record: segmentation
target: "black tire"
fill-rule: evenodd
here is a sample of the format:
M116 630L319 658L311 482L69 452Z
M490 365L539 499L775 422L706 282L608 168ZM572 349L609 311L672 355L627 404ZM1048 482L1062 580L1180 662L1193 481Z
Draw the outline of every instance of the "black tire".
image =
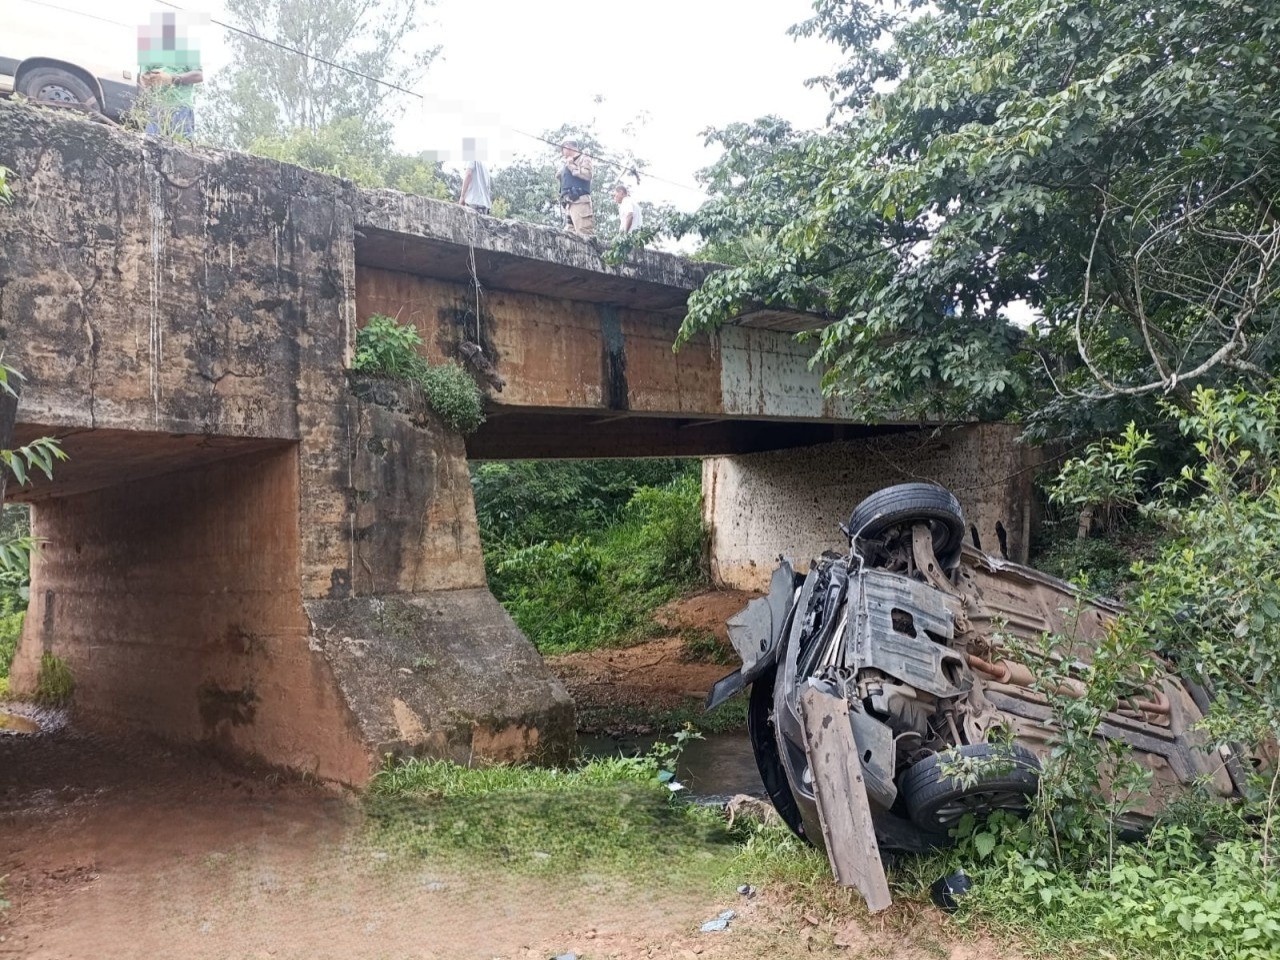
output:
M84 105L101 113L101 108L96 91L81 78L65 70L54 67L36 67L23 74L16 87L17 91L30 100L38 102L74 103Z
M936 834L945 834L956 826L966 812L981 818L1001 809L1024 816L1038 788L1040 764L1032 752L1018 745L975 744L962 746L926 758L911 766L900 778L899 789L911 820L924 830ZM991 759L994 768L988 773L979 772L977 782L967 787L943 775L941 765L962 758Z
M923 521L929 523L932 532L934 553L944 570L952 570L959 564L965 530L962 508L954 495L944 488L933 484L916 482L896 485L881 490L865 498L852 512L848 525L854 548L872 566L883 559L879 554L879 542L894 528Z
M789 785L779 750L772 718L777 667L775 667L754 679L750 693L747 720L747 728L758 770L770 800L787 826L798 836L807 841L799 807Z

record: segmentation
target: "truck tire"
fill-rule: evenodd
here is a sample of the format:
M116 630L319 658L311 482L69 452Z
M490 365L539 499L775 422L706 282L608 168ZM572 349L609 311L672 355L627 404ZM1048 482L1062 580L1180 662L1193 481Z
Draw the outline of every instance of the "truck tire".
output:
M981 819L1000 809L1022 815L1029 809L1031 798L1038 792L1040 764L1033 752L1017 744L972 744L935 754L915 763L900 778L899 789L910 817L916 825L931 833L944 835L955 827L967 812ZM976 782L967 786L943 774L942 767L949 762L967 758L991 760L992 769L986 773L979 769Z
M16 90L25 97L35 102L73 103L82 105L98 112L102 109L96 92L82 78L64 69L50 66L38 66L24 72L18 81Z
M890 486L867 497L852 512L848 526L854 550L869 564L875 565L884 559L880 551L880 541L895 528L909 527L915 523L927 522L932 530L934 554L945 571L953 570L959 564L965 529L962 508L954 495L943 487L930 483L916 482Z

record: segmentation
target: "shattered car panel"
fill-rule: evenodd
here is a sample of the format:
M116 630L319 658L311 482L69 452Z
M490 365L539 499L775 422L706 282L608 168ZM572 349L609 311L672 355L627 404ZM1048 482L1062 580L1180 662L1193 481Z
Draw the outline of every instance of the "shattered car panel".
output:
M776 570L768 597L758 599L731 622L731 636L745 666L719 683L707 704L721 703L727 690L752 682L751 734L765 787L791 829L820 844L823 836L805 742L799 693L815 687L846 702L872 822L881 847L921 851L947 842L948 831L963 813L1026 808L1056 732L1048 698L1036 689L1038 665L1013 656L1009 638L1035 643L1048 633L1072 638L1066 657L1083 662L1121 608L1111 601L1085 601L1071 585L1024 566L988 556L966 545L941 564L932 547L947 538L930 525L949 522L946 491L923 484L902 484L903 504L926 503L927 518L912 517L910 508L894 512L893 487L874 496L892 524L861 523L855 544L871 543L875 566L858 553L824 555L801 576L786 561ZM1124 741L1152 775L1152 787L1133 812L1150 818L1193 782L1203 781L1224 798L1237 789L1220 754L1206 752L1193 727L1204 716L1194 688L1165 669L1158 681L1136 689L1105 715L1099 734ZM1007 757L1004 773L997 762L968 789L938 772L940 757ZM1057 690L1072 697L1083 692L1082 682L1069 678Z

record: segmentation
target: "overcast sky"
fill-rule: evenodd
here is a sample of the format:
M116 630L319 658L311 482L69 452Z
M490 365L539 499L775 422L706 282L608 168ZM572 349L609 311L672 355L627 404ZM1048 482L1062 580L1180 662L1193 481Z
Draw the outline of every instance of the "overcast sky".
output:
M775 113L804 128L823 124L827 106L823 92L804 87L804 79L826 70L835 60L835 49L820 41L793 41L786 28L810 15L810 0L766 0L751 6L739 0L598 0L592 3L558 4L508 0L440 0L431 14L436 24L429 33L444 49L418 88L428 102L411 101L396 133L401 148L459 151L462 136L487 137L495 164L511 154L545 149L514 131L538 134L565 123L595 120L606 142L631 149L650 162L652 175L635 190L637 198L692 208L700 201L692 174L715 156L702 146L701 129ZM42 0L49 6L78 10L125 25L144 22L150 12L171 9L143 0ZM100 20L70 17L83 33L74 38L79 44L131 42L127 29L113 30ZM207 75L227 64L228 52L221 28L210 25L200 31ZM5 19L48 15L33 0L0 0ZM178 6L226 19L221 3L176 0Z

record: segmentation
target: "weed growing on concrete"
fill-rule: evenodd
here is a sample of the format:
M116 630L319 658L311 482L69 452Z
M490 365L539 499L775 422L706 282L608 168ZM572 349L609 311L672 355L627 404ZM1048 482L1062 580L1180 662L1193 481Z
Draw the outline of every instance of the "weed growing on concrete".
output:
M65 660L50 652L46 652L42 655L38 673L35 700L42 704L50 706L61 706L69 703L74 692L75 682L69 667Z
M410 323L400 324L393 317L377 314L370 317L364 327L357 333L356 354L352 364L353 371L400 380L416 385L422 392L428 405L450 429L465 435L474 431L484 421L482 393L475 382L461 366L451 361L433 366L418 352L423 342L417 329Z

